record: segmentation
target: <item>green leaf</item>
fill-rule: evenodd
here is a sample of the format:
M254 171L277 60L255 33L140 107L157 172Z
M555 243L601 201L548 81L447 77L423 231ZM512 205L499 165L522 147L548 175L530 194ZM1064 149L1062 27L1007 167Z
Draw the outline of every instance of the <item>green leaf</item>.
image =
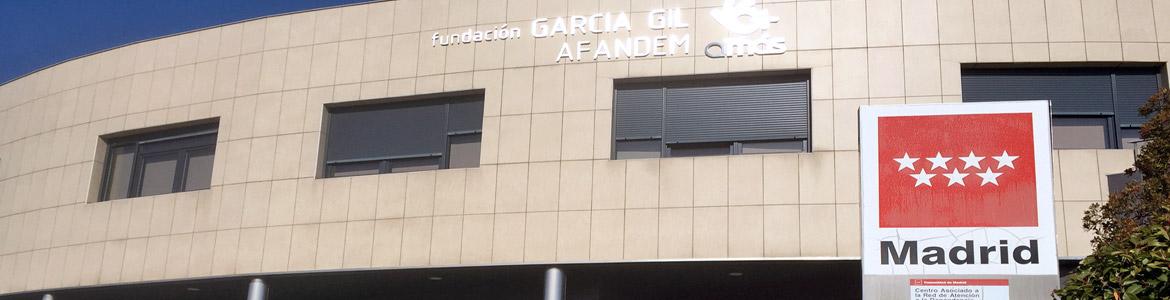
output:
M1141 135L1146 144L1143 149L1135 158L1134 167L1127 170L1127 174L1141 173L1142 179L1128 184L1120 192L1111 193L1107 202L1090 205L1082 217L1083 228L1093 233L1094 253L1086 257L1068 278L1064 287L1052 294L1065 299L1170 299L1170 89L1163 88L1150 98L1140 111L1149 120L1142 126Z

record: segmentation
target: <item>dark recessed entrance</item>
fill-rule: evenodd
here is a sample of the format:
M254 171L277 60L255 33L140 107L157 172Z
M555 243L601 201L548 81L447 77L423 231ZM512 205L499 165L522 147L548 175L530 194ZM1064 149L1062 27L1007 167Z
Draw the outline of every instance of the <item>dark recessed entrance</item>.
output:
M332 299L542 299L545 272L552 266L561 269L566 278L566 300L655 299L861 299L861 265L859 260L770 260L766 261L699 261L521 265L342 271L323 271L215 278L40 291L12 295L0 296L0 300L40 300L45 293L52 294L55 300L96 299L246 299L249 282L256 277L262 279L268 286L268 300ZM1079 259L1064 259L1060 264L1062 276L1075 269Z
M269 287L268 299L280 300L293 299L541 299L545 272L551 265L560 268L566 277L566 299L770 299L794 298L825 299L858 299L861 291L860 263L856 260L793 260L789 261L696 261L497 266L292 273L255 276L190 280L69 289L4 296L0 299L40 299L45 292L52 294L55 300L86 299L245 299L249 281L253 278L262 278Z

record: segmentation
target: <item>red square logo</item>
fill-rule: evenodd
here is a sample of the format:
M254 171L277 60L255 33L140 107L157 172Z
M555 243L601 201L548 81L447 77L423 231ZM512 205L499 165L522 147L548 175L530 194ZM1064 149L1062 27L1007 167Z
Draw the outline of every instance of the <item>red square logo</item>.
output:
M881 117L877 119L878 151L879 228L966 227L1037 227L1035 162L1032 117L1030 113L999 113L995 114L977 114Z

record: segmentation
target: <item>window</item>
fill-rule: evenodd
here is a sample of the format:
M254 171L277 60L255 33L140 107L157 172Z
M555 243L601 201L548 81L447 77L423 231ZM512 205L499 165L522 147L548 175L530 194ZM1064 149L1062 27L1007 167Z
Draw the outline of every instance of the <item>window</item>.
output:
M1122 128L1119 132L1119 137L1122 149L1134 149L1139 147L1139 145L1143 140L1140 136L1140 128L1134 127L1129 128Z
M196 125L175 129L115 138L104 139L108 147L102 179L101 200L110 200L205 189L209 189L215 151L218 123Z
M637 79L615 83L614 134L614 159L622 159L795 152L807 151L809 147L809 78L807 72L758 73L716 77L711 76L658 79Z
M1109 118L1103 117L1079 117L1053 116L1052 121L1052 147L1055 149L1103 149L1107 148L1111 141L1109 128L1111 127Z
M479 163L483 110L483 95L446 95L371 104L365 104L331 107L327 108L326 140L323 177L351 176L455 168L477 167Z
M975 65L962 71L962 89L964 102L1010 101L1021 100L1051 100L1053 145L1054 149L1091 149L1132 148L1138 139L1137 129L1147 120L1138 113L1138 108L1163 85L1158 67L1121 67L1111 68L1095 67L1073 68L998 68L994 65Z

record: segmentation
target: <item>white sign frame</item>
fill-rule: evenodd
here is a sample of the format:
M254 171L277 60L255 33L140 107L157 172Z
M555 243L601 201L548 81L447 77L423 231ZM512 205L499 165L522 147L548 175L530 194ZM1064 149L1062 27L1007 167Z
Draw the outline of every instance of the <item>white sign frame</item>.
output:
M1049 101L1015 101L1008 102L963 103L959 104L929 104L866 106L860 108L859 119L861 194L862 256L863 275L1058 275L1058 264L1054 212L1052 160ZM984 114L995 113L1030 113L1032 117L1035 162L1037 227L964 227L942 228L879 228L878 216L879 212L878 160L894 158L878 157L877 121L879 117ZM1018 264L1011 262L1007 264L941 265L911 265L881 264L880 241L918 241L919 247L936 246L948 249L965 240L978 240L981 236L985 245L993 245L995 240L1010 238L1012 247L1022 245L1021 241L1032 239L1038 240L1039 264Z

